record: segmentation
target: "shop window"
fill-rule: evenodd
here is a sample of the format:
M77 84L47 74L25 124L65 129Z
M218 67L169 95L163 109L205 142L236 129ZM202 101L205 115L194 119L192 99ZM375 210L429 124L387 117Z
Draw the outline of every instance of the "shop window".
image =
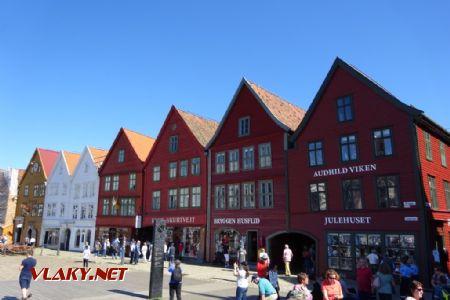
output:
M435 177L429 175L428 178L430 194L431 201L431 205L433 209L439 209L438 201L437 196L436 186Z
M239 184L231 184L229 185L228 186L228 209L238 209L240 206L240 193Z
M235 172L239 171L239 150L233 150L229 151L229 172Z
M399 191L398 176L381 176L376 178L377 191L378 207L383 208L399 208L400 206L399 195Z
M325 181L320 183L316 183L310 184L310 202L311 210L314 211L323 211L327 210L327 200L326 185Z
M218 185L220 186L215 186L215 194L214 192L215 198L215 208L218 209L225 209L225 186L223 185Z
M347 136L342 136L340 139L341 159L341 161L345 162L349 161L353 161L357 160L357 146L356 135L349 135Z
M180 196L179 207L182 208L188 208L189 206L189 188L180 188Z
M169 178L174 179L172 178L176 178L177 170L177 162L170 162L169 165Z
M353 266L352 247L352 241L350 233L329 233L327 237L328 249L328 267L330 268L344 270L351 270L355 267Z
M383 129L381 129L373 131L373 139L374 143L375 155L376 157L385 156L390 156L393 154L391 129L387 128Z
M447 167L446 150L446 146L444 142L440 141L440 148L441 164L442 166Z
M237 259L237 250L241 245L241 238L240 233L232 229L224 229L216 232L215 237L215 247L216 259L222 260L222 256L225 252L229 254L231 261Z
M192 187L192 195L191 206L194 207L200 207L201 205L201 187L199 186L197 187Z
M159 166L154 166L153 169L153 181L155 182L160 181L160 166L158 165Z
M308 144L309 160L309 165L312 166L319 166L324 164L323 155L323 146L321 141L315 141L317 142L312 142Z
M346 96L337 99L337 117L339 122L352 121L353 117L352 96Z
M254 169L254 147L244 147L243 150L243 169L246 170L250 170Z
M426 159L432 161L433 157L432 156L432 152L431 137L429 133L424 131L425 148L426 152Z
M106 176L105 178L104 185L104 191L110 191L111 183L111 178L110 176Z
M215 171L216 169L216 174L220 174L225 173L225 153L223 152L221 152L216 154L216 162L215 167L216 165Z
M135 191L136 189L136 173L130 173L129 176L129 190L131 191Z
M361 184L361 180L359 179L351 179L349 180L343 180L342 185L344 207L346 210L361 209L363 208L363 204Z
M365 257L373 251L374 251L379 255L383 254L382 253L381 236L380 234L355 234L355 252L356 262L359 258L363 258Z
M180 177L186 177L188 174L188 160L184 160L180 161Z
M268 168L272 166L271 151L271 144L269 143L259 144L259 167L262 168Z
M389 257L395 261L405 256L406 255L410 257L414 257L416 253L415 252L416 245L415 242L415 236L408 234L386 234L385 239L385 251Z
M195 176L196 175L200 175L200 158L198 157L191 159L191 174Z
M244 183L242 184L243 192L243 208L254 208L256 207L255 200L255 187L253 182L248 182L250 183Z
M183 254L182 252L183 257L188 257L195 258L198 256L200 247L200 228L198 227L186 227L184 228L183 229L183 237L182 241L184 246L183 249Z
M160 191L153 191L152 196L152 209L155 210L160 210Z

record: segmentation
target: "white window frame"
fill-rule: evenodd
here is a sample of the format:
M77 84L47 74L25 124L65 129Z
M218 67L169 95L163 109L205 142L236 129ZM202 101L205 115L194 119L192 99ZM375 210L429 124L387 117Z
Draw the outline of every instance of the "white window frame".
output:
M244 117L239 119L239 123L238 130L239 130L238 135L239 137L248 136L250 135L250 117L248 116Z
M230 184L228 185L227 202L228 209L240 209L240 185L237 183L233 184Z
M255 183L253 182L246 182L242 184L242 195L243 199L242 203L242 207L246 209L251 208L256 208L255 195Z
M112 181L112 190L114 191L118 191L119 189L119 175L114 175Z
M172 179L176 178L177 174L177 163L176 161L174 162L170 162L169 165L169 178Z
M196 208L201 207L201 187L199 186L195 186L191 188L191 206L192 208Z
M179 189L179 208L181 209L185 208L189 208L189 188L185 187Z
M125 150L123 149L119 149L118 152L118 163L123 163L125 160Z
M259 208L273 208L274 206L274 200L273 181L271 180L262 180L264 181L259 181Z
M155 165L157 166L153 166L153 181L155 182L159 182L160 180L160 174L161 170L160 169L160 165Z
M198 157L194 157L196 158L192 158L191 163L191 174L195 176L198 175L200 175L201 169L200 162L200 158Z
M179 173L180 177L187 177L188 175L188 169L189 161L187 160L181 160L180 163Z
M152 192L152 210L160 210L161 206L161 191L159 190Z
M250 146L248 147L244 147L242 151L243 159L243 170L253 170L254 168L254 161L255 153L254 146Z
M230 172L239 172L239 149L236 149L228 151L229 173Z
M168 198L168 208L171 209L176 209L177 207L177 189L169 189Z
M226 209L226 192L225 185L216 185L214 191L215 191L214 196L215 194L215 209L220 210Z
M216 174L221 174L225 173L225 164L226 166L225 152L220 152L216 153L216 160L215 168Z
M262 168L268 168L272 167L272 160L271 143L264 143L258 145L259 163L259 167Z

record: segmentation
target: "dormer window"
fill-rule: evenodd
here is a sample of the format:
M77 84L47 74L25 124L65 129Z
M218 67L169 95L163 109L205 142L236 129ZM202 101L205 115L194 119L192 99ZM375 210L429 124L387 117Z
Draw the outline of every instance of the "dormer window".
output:
M239 118L239 136L248 136L250 133L250 117Z
M120 149L118 152L118 161L119 163L123 163L125 159L125 151L124 149Z
M169 140L169 150L172 154L173 153L177 152L178 148L178 136L171 136Z

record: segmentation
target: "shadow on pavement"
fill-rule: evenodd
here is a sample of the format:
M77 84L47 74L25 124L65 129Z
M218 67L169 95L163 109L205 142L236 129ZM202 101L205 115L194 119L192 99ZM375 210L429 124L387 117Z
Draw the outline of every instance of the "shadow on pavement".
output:
M148 295L145 295L131 292L122 290L114 289L108 291L115 293L129 296L139 298L148 299Z
M11 296L6 296L1 299L2 300L19 300L19 298Z

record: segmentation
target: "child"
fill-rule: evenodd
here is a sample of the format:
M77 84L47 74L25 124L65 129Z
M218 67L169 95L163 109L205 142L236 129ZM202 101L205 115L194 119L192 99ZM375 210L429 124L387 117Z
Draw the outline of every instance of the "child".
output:
M279 299L279 289L280 291L278 280L278 268L276 264L273 264L269 271L268 276L269 276L269 280L272 285L275 289Z

